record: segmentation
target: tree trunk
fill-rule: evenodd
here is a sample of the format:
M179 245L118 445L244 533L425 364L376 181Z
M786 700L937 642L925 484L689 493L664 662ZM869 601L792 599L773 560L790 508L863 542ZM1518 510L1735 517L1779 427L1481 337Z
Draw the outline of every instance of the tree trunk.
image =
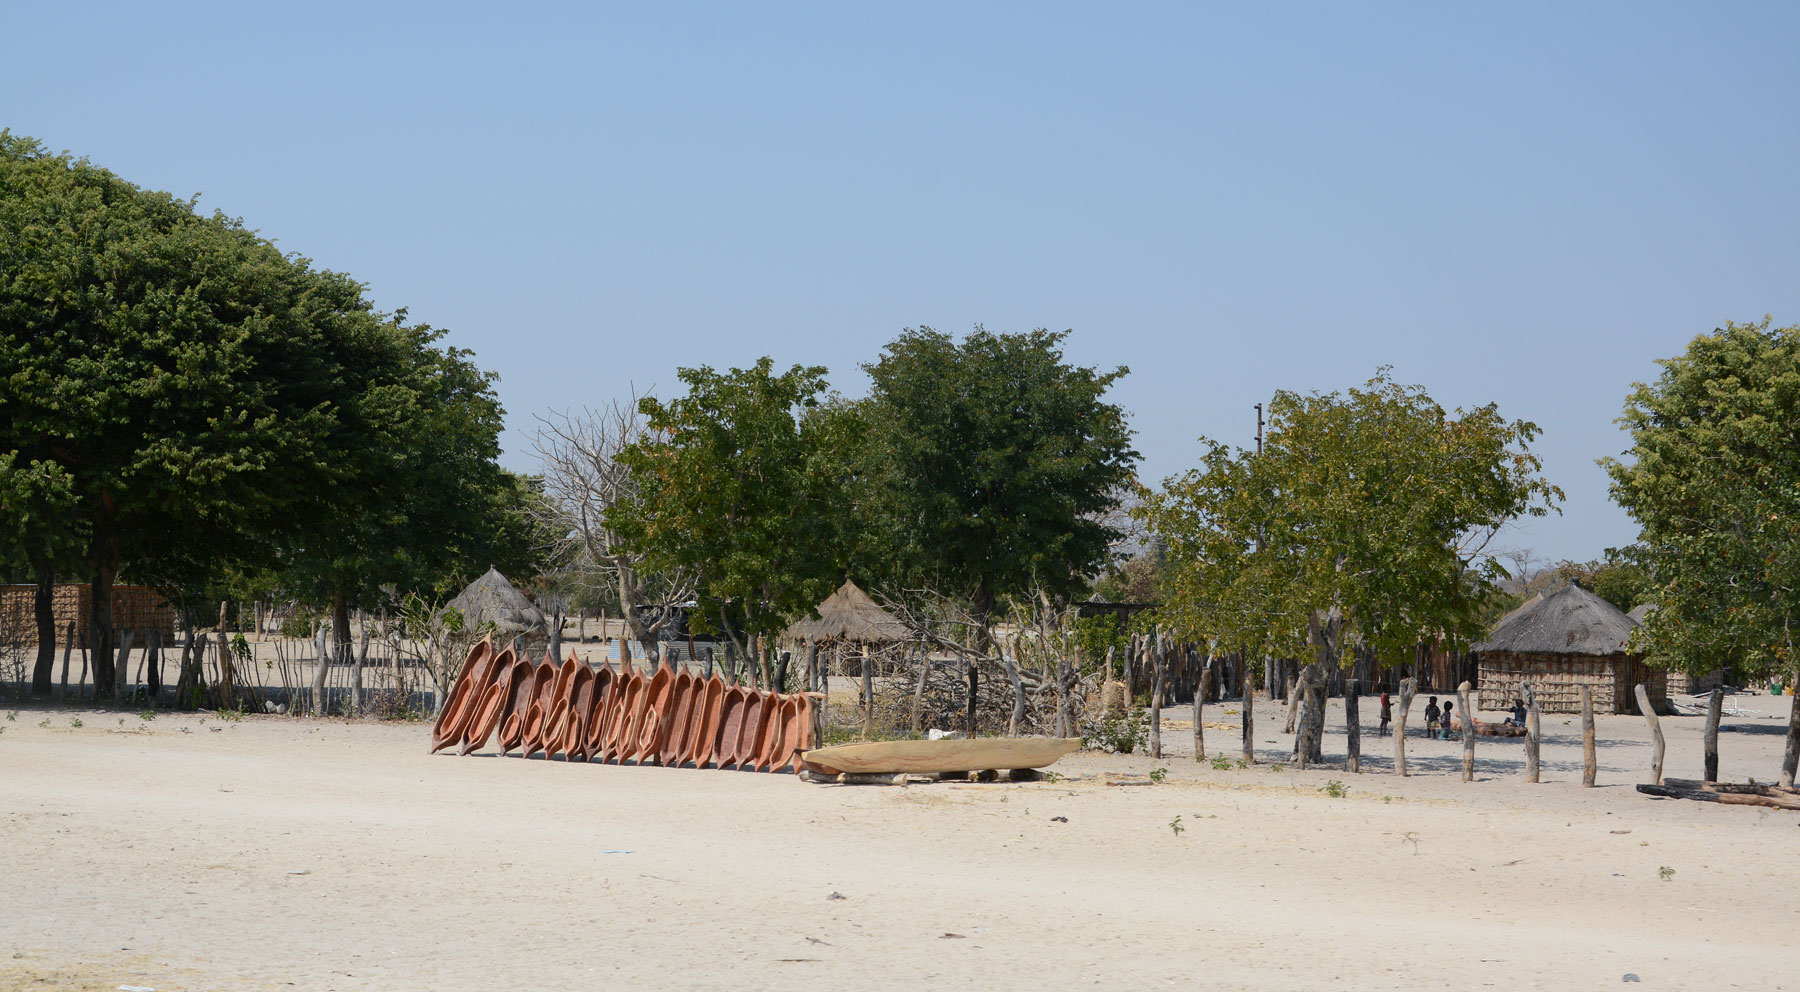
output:
M136 631L128 627L123 633L118 651L118 656L115 666L115 675L112 692L114 707L123 706L125 688L128 681L130 653L134 644Z
M89 561L92 571L90 591L90 626L87 646L92 659L96 700L100 698L100 694L111 690L114 678L115 640L113 610L114 589L119 557L115 538L111 536L110 520L97 526L92 540ZM103 497L103 502L110 503L110 497Z
M55 569L49 561L39 562L35 572L34 621L37 634L37 653L32 682L32 695L41 697L50 695L53 687L56 640L56 630L53 605L55 581Z
M1289 677L1286 682L1286 717L1283 733L1295 734L1300 702L1300 695L1298 689L1299 680L1294 677Z
M1254 691L1252 668L1246 658L1242 666L1242 756L1244 761L1250 764L1255 764Z
M316 635L317 662L310 689L310 708L314 716L325 716L327 709L325 695L330 666L330 655L327 643L327 632L322 629ZM437 697L438 701L436 708L440 710L447 700L449 685L440 687Z
M1135 661L1138 648L1138 638L1134 635L1129 640L1121 659L1121 678L1124 689L1123 709L1128 713L1134 706Z
M1527 735L1525 747L1526 777L1529 783L1540 783L1540 755L1541 741L1539 704L1534 687L1527 682L1522 688L1527 709Z
M1462 738L1463 747L1462 778L1463 782L1472 782L1474 775L1474 748L1476 736L1471 698L1471 684L1465 680L1459 684L1457 692L1464 726Z
M60 686L56 694L56 702L61 703L66 702L68 690L70 663L71 654L76 640L76 623L72 620L67 623L62 662Z
M1800 696L1795 696L1790 707L1790 715L1784 756L1779 775L1779 782L1782 788L1794 788L1797 768L1800 764Z
M1590 687L1582 685L1579 690L1581 712L1584 760L1583 769L1583 788L1595 787L1597 772L1595 725Z
M1658 718L1650 701L1646 686L1640 683L1635 687L1635 693L1641 712L1648 724L1654 738L1652 785L1662 785L1664 765L1665 742Z
M218 704L220 708L235 709L235 671L233 654L227 634L227 603L221 601L217 628L218 658L220 669L220 682L218 688Z
M1025 714L1027 701L1019 666L1022 642L1021 638L1014 636L1011 657L1002 647L1001 654L1003 671L1008 679L1013 698L1013 705L1009 714L1007 737L1018 737Z
M1399 707L1395 714L1395 773L1403 778L1408 775L1406 759L1406 724L1411 704L1416 693L1417 683L1416 679L1408 677L1401 680L1399 687Z
M1309 683L1309 690L1305 700L1308 707L1305 736L1308 750L1308 760L1313 763L1323 763L1322 741L1325 722L1327 682L1326 673L1316 673Z
M161 671L162 662L161 655L162 648L160 626L151 630L145 682L150 708L158 708L160 704L160 694L162 686Z
M1360 773L1359 681L1354 678L1347 678L1344 684L1344 695L1347 738L1346 742L1347 752L1346 770L1352 773Z
M359 612L359 633L356 659L352 670L351 693L351 701L356 713L360 715L365 711L364 671L368 658L368 649L370 640L369 627L366 615Z
M781 650L778 656L778 661L774 677L773 689L777 692L785 692L788 682L788 676L792 655L791 651Z
M922 729L922 712L924 691L932 668L932 659L928 649L921 654L919 674L912 700L912 723L911 728L913 733L920 733Z
M872 665L868 644L861 644L861 700L863 711L863 725L862 734L864 740L868 740L872 730L873 712L873 702Z
M549 619L549 654L556 664L560 666L563 660L563 644L562 629L564 618L559 611L552 611L552 615Z
M1704 737L1704 782L1717 782L1719 761L1718 746L1718 733L1723 701L1723 688L1715 687L1709 696L1709 708Z
M84 636L81 643L82 659L81 669L76 684L76 697L78 701L84 701L87 697L87 688L90 671L90 649L88 639Z
M979 683L978 664L972 657L967 664L967 682L968 696L966 704L965 723L965 732L967 737L973 740L977 735L977 698Z

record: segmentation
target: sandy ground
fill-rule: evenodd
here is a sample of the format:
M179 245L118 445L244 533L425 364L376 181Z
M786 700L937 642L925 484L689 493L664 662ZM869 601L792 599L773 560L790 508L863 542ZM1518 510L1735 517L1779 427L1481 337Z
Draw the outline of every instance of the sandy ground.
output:
M27 710L0 723L0 989L471 989L1323 989L1612 988L1631 972L1645 989L1800 988L1800 813L1644 798L1631 788L1649 764L1638 717L1602 718L1601 789L1579 789L1579 726L1548 717L1544 785L1520 781L1518 742L1481 740L1477 783L1459 782L1459 743L1409 739L1414 777L1387 774L1392 739L1366 738L1364 774L1272 768L1289 743L1267 703L1258 708L1263 764L1220 771L1192 760L1189 713L1168 711L1167 757L1077 754L1058 764L1061 781L1006 785L813 786L783 775L589 765L490 756L426 756L426 726L164 713L149 721L121 713ZM1722 738L1725 778L1775 777L1789 699L1739 696ZM1670 719L1669 775L1698 777L1700 719ZM1237 754L1236 703L1207 709L1209 742ZM1165 767L1166 781L1146 787L1107 787L1107 776ZM1342 754L1341 714L1334 712L1327 754Z

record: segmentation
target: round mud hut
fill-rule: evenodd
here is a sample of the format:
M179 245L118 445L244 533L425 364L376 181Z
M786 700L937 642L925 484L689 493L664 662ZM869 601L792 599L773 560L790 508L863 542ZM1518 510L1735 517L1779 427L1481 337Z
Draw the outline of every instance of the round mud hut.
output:
M497 645L503 646L517 636L524 639L527 643L547 637L548 624L544 615L530 600L516 589L502 573L491 567L484 575L474 581L445 606L462 612L465 632L480 634L491 629Z
M1481 697L1490 706L1503 707L1522 695L1522 684L1531 683L1544 712L1578 713L1580 686L1589 686L1596 712L1618 714L1636 713L1635 685L1644 684L1655 708L1667 708L1665 673L1645 665L1642 654L1632 651L1629 641L1637 622L1575 581L1509 613L1496 626L1488 639L1471 648L1477 656Z

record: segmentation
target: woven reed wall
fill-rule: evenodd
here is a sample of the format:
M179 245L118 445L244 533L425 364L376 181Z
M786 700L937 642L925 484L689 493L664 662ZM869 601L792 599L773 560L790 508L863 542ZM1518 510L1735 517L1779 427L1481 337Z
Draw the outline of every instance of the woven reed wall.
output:
M1640 657L1621 654L1598 656L1485 652L1480 657L1480 686L1488 705L1503 708L1523 696L1522 685L1529 681L1535 688L1542 712L1575 713L1580 711L1579 688L1588 685L1596 712L1616 714L1635 713L1634 685L1644 683L1654 706L1662 704L1668 697L1665 673L1645 666Z
M147 588L138 586L114 586L113 624L118 630L131 629L137 631L139 644L145 644L150 630L160 628L164 645L175 644L176 611L163 598ZM34 612L35 586L9 585L0 588L0 635L8 644L35 647L37 640ZM75 622L78 640L85 638L90 619L91 591L87 584L62 584L53 589L52 606L60 646L69 622Z

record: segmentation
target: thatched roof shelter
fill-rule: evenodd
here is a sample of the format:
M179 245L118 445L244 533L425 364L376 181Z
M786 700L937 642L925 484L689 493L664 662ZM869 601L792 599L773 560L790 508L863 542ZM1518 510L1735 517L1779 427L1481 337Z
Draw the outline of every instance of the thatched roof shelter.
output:
M1567 582L1560 588L1509 614L1495 627L1488 640L1473 646L1475 652L1550 653L1605 656L1623 651L1637 623L1615 607L1576 582Z
M1647 603L1640 604L1627 613L1627 616L1636 623L1640 625L1644 622L1649 613L1654 609L1653 605Z
M458 609L463 615L466 630L477 631L492 623L497 641L502 643L516 636L543 635L548 627L544 614L496 569L490 568L485 574L473 582L446 605Z
M904 624L876 603L853 582L848 580L817 606L818 618L798 621L786 630L785 636L798 641L854 643L873 646L909 641L911 637Z
M1629 643L1636 621L1578 583L1570 582L1503 617L1487 639L1471 648L1479 658L1479 680L1485 703L1502 706L1522 693L1522 684L1531 683L1544 710L1551 712L1577 712L1580 686L1588 686L1598 712L1635 713L1634 687L1643 682L1655 706L1667 700L1663 673L1645 666L1641 655Z

